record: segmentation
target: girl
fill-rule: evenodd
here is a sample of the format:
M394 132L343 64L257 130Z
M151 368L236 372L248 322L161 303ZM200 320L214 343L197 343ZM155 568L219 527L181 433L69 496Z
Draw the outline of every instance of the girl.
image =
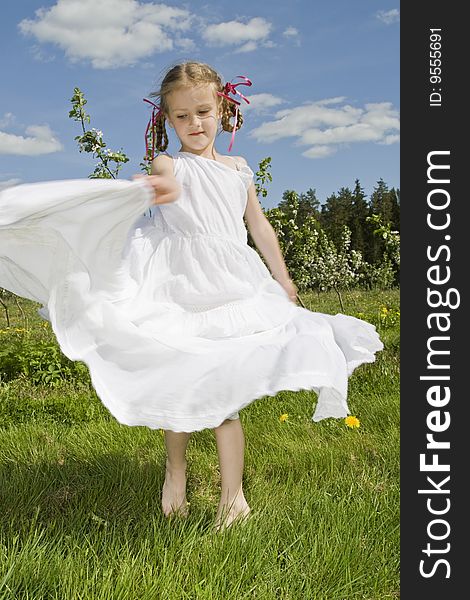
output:
M84 180L23 185L4 191L0 200L0 286L43 304L40 314L50 320L62 350L71 359L86 362L98 396L120 423L164 429L167 458L161 505L165 514L187 514L185 453L191 431L214 428L220 466L222 491L215 522L216 531L248 516L250 509L243 494L244 436L238 411L258 398L285 390L310 389L319 395L313 420L347 416L347 378L361 363L372 362L383 346L372 324L341 314L333 316L312 312L296 305L296 288L287 271L276 237L257 200L252 171L243 158L219 155L214 146L219 127L231 131L230 118L235 117L232 137L243 121L237 103L228 95L237 91L231 83L224 86L220 77L209 65L189 61L170 68L156 94L160 105L151 118L152 137L160 154L152 161L152 175L132 182ZM174 156L164 153L168 144L166 125L173 128L181 146ZM244 216L253 239L270 269L248 244ZM151 215L141 212L151 207Z

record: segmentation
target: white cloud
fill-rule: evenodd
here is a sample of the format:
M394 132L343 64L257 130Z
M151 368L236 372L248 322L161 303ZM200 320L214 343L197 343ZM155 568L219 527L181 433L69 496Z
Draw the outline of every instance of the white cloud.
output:
M192 51L196 50L196 45L194 41L193 40L189 38L182 37L180 38L175 39L175 45L185 51Z
M336 149L331 146L315 146L302 153L303 156L314 159L319 158L323 158L330 155L335 153Z
M257 113L261 113L265 112L269 109L285 102L284 100L271 94L267 93L261 93L248 96L250 104L243 103L242 109L244 113L246 110L253 111Z
M336 97L323 99L315 102L316 105L321 106L326 106L334 104L338 104L344 102L346 99L345 95L340 97ZM308 101L307 103L303 103L305 104L309 104Z
M10 178L12 179L4 180L0 180L0 191L1 191L10 187L12 187L21 183L21 179L15 178Z
M289 26L284 30L282 34L284 38L293 42L296 46L300 46L300 39L299 32L295 27Z
M30 125L25 130L26 137L21 135L17 135L0 131L0 154L7 155L13 155L34 156L52 153L62 150L63 147L59 140L55 137L49 126L47 125Z
M234 51L234 53L241 53L250 52L256 50L258 46L257 46L256 42L252 41L249 41Z
M281 110L275 113L274 120L263 123L258 127L251 131L249 135L260 142L268 143L290 137L295 138L294 145L306 145L311 147L302 154L309 158L319 158L334 153L341 145L362 142L373 142L388 145L397 142L399 138L398 133L400 126L398 113L389 102L375 103L368 103L362 108L356 108L344 103L345 97L337 97L306 104L293 108Z
M376 15L379 20L388 25L399 21L400 19L400 13L398 9L392 9L388 11L378 11Z
M327 105L333 102L334 99L327 99L320 102L307 104L294 108L285 109L277 112L274 121L264 123L259 127L250 132L258 141L269 142L288 137L297 137L301 136L312 127L325 126L340 126L349 125L355 123L361 114L361 110L346 105L340 109L336 108L329 108Z
M335 127L323 130L317 129L309 129L302 135L299 143L306 144L335 144L355 142L376 141L380 141L383 137L383 132L371 126L364 123L357 123L347 126Z
M207 25L202 18L186 9L155 2L146 2L142 0L56 0L52 6L36 10L34 17L22 20L18 26L21 33L34 37L37 44L32 47L33 56L39 61L49 61L55 58L38 45L48 43L58 46L72 62L90 61L94 68L105 69L129 66L141 61L144 65L147 59L156 53L168 52L177 49L192 53L197 47L189 35L191 28L200 30L203 40L210 46L233 46L236 53L252 52L260 46L271 48L276 44L268 39L273 24L261 17L254 17L246 22L235 20ZM295 36L295 28L288 28L286 35Z
M387 102L377 103L365 104L366 112L361 120L366 123L383 130L389 129L394 130L400 130L400 125L397 111L394 111L391 103Z
M290 26L286 28L283 33L283 36L288 37L297 37L299 34L298 30L295 28L291 26Z
M207 26L203 32L202 36L209 45L216 46L232 46L241 45L238 52L247 52L256 49L257 43L265 41L271 30L273 24L260 17L254 17L245 24L235 20Z
M387 135L381 143L385 145L390 145L394 143L396 143L400 140L400 136L397 134L390 134L392 135Z
M108 68L132 65L138 60L149 56L156 52L172 50L177 39L179 44L188 47L188 38L178 39L181 33L189 29L192 17L187 10L153 2L147 3L134 0L58 0L54 6L37 10L34 19L25 19L19 23L19 28L22 33L34 36L38 42L44 43L48 42L58 45L72 61L90 60L94 68Z

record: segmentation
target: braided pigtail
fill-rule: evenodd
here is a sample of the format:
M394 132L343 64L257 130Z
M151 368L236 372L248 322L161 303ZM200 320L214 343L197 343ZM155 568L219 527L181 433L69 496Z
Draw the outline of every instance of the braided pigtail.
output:
M233 102L229 102L226 98L222 98L222 111L221 122L222 130L228 132L233 132L233 123L231 123L231 119L235 117L236 113L236 106ZM241 127L244 121L240 109L238 111L237 121L235 129L238 131Z
M156 151L162 152L165 151L168 146L168 138L165 126L165 114L158 105L147 99L143 100L153 106L152 112L146 130L145 135L146 151L144 159L144 163L147 163L146 170L150 169L150 164L154 159Z
M240 128L243 123L243 118L239 111L240 101L230 97L229 94L237 95L248 104L251 102L240 92L236 88L241 85L246 86L251 86L252 84L251 80L244 76L238 76L236 77L245 80L237 83L227 82L222 90L217 91L217 95L223 98L222 113L221 125L223 131L232 131L232 135L230 144L227 150L230 152L232 148L236 131ZM236 118L232 128L230 128L230 118L232 117Z
M166 151L169 142L165 124L166 119L164 115L159 116L156 120L154 132L155 138L155 148L160 152Z

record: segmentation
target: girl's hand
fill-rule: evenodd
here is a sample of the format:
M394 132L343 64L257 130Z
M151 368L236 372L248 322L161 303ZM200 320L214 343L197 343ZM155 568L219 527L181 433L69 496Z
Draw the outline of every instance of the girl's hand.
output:
M178 198L181 191L181 188L179 184L174 178L163 175L139 175L133 175L133 180L143 179L148 186L150 186L154 193L154 200L153 204L161 204L170 203L174 201Z
M292 302L297 303L297 293L298 289L294 282L289 278L290 279L281 280L277 280L287 293L289 297L289 298Z

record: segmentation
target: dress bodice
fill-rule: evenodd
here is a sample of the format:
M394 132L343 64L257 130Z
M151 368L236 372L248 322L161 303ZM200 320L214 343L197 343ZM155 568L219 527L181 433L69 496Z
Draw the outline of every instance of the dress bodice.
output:
M177 201L152 207L154 225L168 234L189 235L211 235L224 237L246 243L247 235L243 217L247 201L247 190L253 178L253 172L248 165L240 165L238 169L232 168L224 163L187 152L178 152L174 157L174 174L182 189Z

